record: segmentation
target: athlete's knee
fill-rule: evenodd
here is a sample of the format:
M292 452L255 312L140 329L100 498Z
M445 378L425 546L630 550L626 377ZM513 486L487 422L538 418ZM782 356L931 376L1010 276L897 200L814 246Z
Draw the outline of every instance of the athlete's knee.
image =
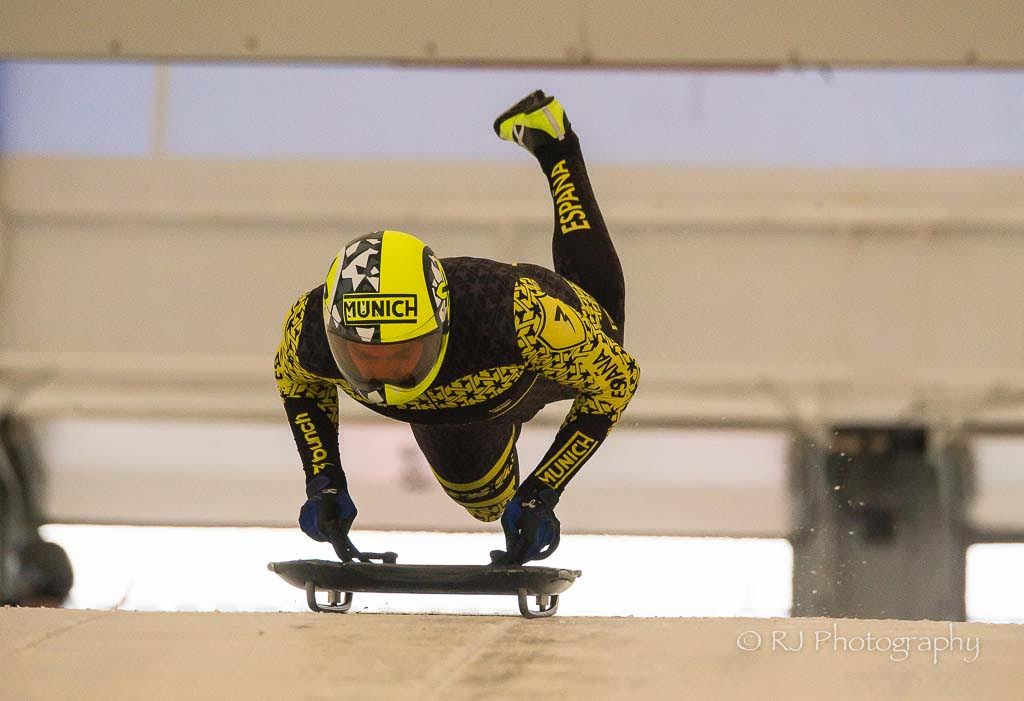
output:
M462 504L468 513L476 519L482 522L493 522L499 519L503 513L506 505L512 499L513 493L504 498L500 501L488 506L481 507L468 504Z
M454 483L438 477L444 491L451 499L464 508L476 519L485 522L490 522L500 518L505 506L512 498L518 485L518 474L516 462L508 459L496 472L490 473L483 479L469 483Z
M517 433L514 433L506 449L495 464L480 477L474 480L456 482L441 476L437 469L433 468L435 476L446 494L478 520L485 522L493 521L500 517L506 504L513 496L518 485L518 466L514 444Z

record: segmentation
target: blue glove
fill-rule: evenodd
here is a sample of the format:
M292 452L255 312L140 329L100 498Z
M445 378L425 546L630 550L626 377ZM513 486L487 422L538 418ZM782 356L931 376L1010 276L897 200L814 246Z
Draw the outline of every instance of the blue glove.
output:
M348 534L357 514L357 510L350 496L346 490L334 486L326 476L320 475L311 479L306 488L307 500L300 510L299 524L303 532L312 539L321 542L331 542L336 548L348 542Z
M528 561L545 559L557 549L560 539L560 523L553 511L559 500L559 494L553 489L545 488L533 495L522 495L516 494L505 508L501 521L505 533L506 551L496 550L491 552L492 565L521 565Z

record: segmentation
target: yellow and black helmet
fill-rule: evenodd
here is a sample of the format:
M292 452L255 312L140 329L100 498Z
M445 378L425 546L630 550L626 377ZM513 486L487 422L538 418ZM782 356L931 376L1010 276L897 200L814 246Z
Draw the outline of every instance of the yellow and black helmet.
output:
M327 274L323 305L326 334L334 358L343 377L363 398L372 403L395 405L410 401L424 392L435 378L443 362L448 342L450 319L448 287L443 268L431 249L415 236L400 231L386 230L354 239L337 254Z

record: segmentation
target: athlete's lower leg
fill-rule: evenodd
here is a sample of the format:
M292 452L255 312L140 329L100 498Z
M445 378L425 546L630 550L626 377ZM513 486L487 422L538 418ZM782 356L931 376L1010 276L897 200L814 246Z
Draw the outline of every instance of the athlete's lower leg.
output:
M520 101L496 120L495 129L501 137L519 144L528 150L536 157L548 180L554 211L554 226L552 248L555 270L590 293L605 308L621 330L624 323L624 284L621 266L590 183L578 138L558 101L538 91Z

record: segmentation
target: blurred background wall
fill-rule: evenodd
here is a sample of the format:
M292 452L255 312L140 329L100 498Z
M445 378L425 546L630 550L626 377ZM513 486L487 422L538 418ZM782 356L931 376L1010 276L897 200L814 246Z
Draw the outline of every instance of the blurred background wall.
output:
M0 296L0 355L8 401L39 419L53 466L53 507L58 517L91 520L289 523L302 482L272 383L271 362L285 311L298 295L318 284L334 252L350 237L389 226L421 233L441 255L473 255L550 264L550 213L543 179L525 154L493 138L489 121L515 97L539 86L563 97L583 139L596 189L620 251L628 282L629 346L644 363L644 384L615 440L589 470L594 489L603 470L613 491L618 470L639 474L636 517L612 528L777 533L785 530L785 437L772 438L773 469L755 468L733 440L725 471L710 458L684 460L650 433L688 427L765 429L829 419L1017 420L1024 367L1024 327L1007 321L1015 300L1024 299L1024 178L1019 116L1024 114L1024 80L1015 72L787 71L761 74L428 68L7 62L0 70L4 268ZM343 444L349 469L390 485L367 515L417 514L414 525L462 523L432 488L413 494L420 508L392 510L398 465L363 466L358 452L378 441L393 443L412 471L426 474L403 426L379 420L344 400ZM672 495L654 522L644 522L648 500L675 478L724 490L725 499ZM252 487L251 500L226 513L209 502L243 471ZM548 427L523 445L524 457L542 455L547 433L564 408L547 411Z
M1018 4L906 3L898 13L885 3L782 3L773 9L739 14L730 3L708 3L684 16L672 3L654 3L638 14L601 1L553 9L537 2L517 5L516 16L450 3L388 5L375 16L361 3L309 3L304 12L251 11L241 27L238 5L187 3L181 14L157 4L69 3L62 15L44 16L31 3L11 2L3 9L0 36L8 60L0 65L0 381L5 405L32 419L49 472L48 509L57 521L290 525L303 494L298 462L273 388L271 364L284 314L296 296L318 284L336 250L352 236L386 227L418 232L441 255L473 255L550 264L550 212L543 180L527 155L494 138L490 120L519 96L539 86L563 99L581 136L596 189L623 261L628 287L629 347L644 365L643 387L616 434L561 507L574 530L783 535L789 530L787 466L794 426L815 436L832 421L920 421L943 429L1012 430L975 443L981 488L971 506L979 523L1016 525L1024 384L1024 332L1017 322L1024 258L1024 85ZM434 486L404 426L380 419L343 400L343 459L361 493L361 519L366 527L475 528ZM567 406L554 406L523 436L523 464L538 459ZM390 445L389 460L368 465L370 445ZM275 60L270 63L201 63L204 58ZM247 498L223 503L240 478ZM320 65L316 58L362 61L359 65Z

